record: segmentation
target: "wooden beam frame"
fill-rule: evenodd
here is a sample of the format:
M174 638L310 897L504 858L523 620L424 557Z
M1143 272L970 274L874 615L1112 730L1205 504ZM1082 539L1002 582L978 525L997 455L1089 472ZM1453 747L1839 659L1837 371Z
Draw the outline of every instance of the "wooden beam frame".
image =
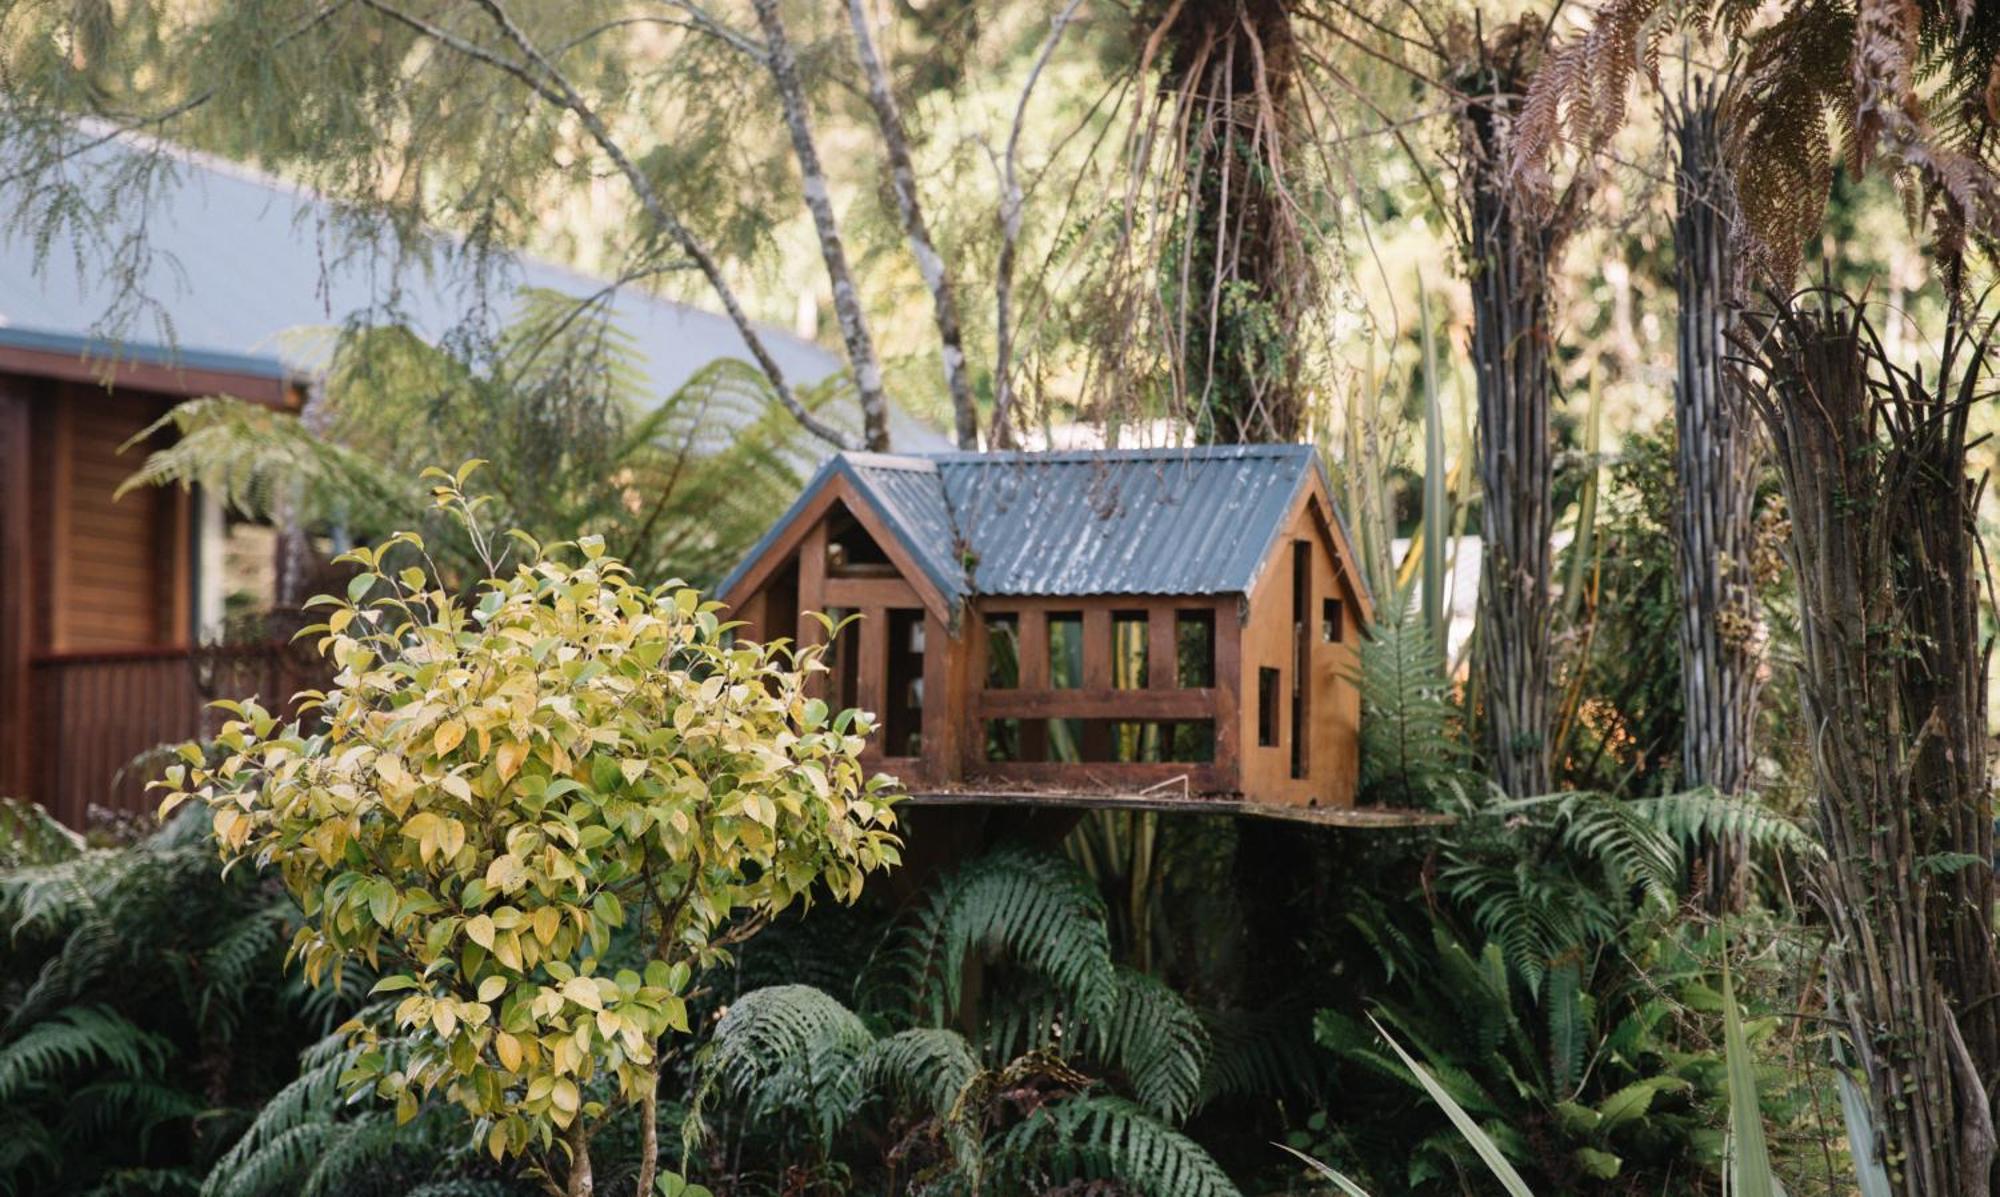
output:
M191 369L159 364L109 358L93 358L63 351L15 346L0 346L0 373L4 373L90 384L108 389L148 390L179 398L222 395L283 410L298 410L303 404L305 386L295 379L214 369Z
M801 548L811 530L820 529L821 543L817 564L821 577L825 578L824 523L834 504L839 501L875 540L923 605L949 627L956 624L954 608L867 499L844 476L833 474L795 510L780 531L728 590L716 597L732 609L763 586L795 549ZM800 558L802 611L823 609L807 600L804 583L807 565L803 551Z

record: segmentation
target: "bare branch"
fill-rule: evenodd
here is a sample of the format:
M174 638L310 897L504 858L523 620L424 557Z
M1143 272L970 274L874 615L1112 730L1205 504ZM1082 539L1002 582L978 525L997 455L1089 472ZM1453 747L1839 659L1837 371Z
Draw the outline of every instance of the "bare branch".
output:
M963 450L978 449L978 413L969 382L955 290L948 266L936 248L923 217L907 136L886 69L875 48L863 0L848 0L848 9L869 98L884 139L892 184L905 233L931 297L940 341L947 388L952 403L957 444Z
M862 410L866 446L873 451L886 451L890 444L882 373L832 206L829 184L811 132L808 110L795 55L775 0L752 0L769 50L765 61L776 84L802 178L805 201L814 222L833 292L833 305L854 374Z
M368 7L451 50L514 77L547 102L574 115L597 146L608 156L632 189L649 219L691 260L710 285L782 405L810 434L839 448L853 447L850 438L818 418L802 404L721 272L719 264L703 242L681 222L647 176L635 164L577 88L536 48L496 0L475 0L527 60L519 62L381 0L362 0Z
M1024 198L1017 177L1018 148L1031 96L1039 79L1082 0L1071 0L1054 18L1022 90L1016 106L1003 161L1000 221L1002 239L996 274L996 328L995 401L988 441L997 448L1012 444L1010 420L1015 398L1011 380L1013 337L1011 312L1013 282Z

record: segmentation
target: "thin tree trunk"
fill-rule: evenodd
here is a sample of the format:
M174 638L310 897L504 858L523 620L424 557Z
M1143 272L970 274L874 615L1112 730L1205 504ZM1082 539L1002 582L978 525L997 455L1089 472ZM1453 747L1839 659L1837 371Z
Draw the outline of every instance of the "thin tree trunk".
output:
M602 150L627 182L651 223L689 257L710 285L752 357L771 384L774 395L799 424L812 435L839 449L851 447L847 436L817 418L799 399L722 273L718 262L704 243L679 218L573 83L546 57L498 0L475 0L501 32L527 58L525 64L497 54L438 25L379 0L361 0L367 7L460 55L515 78L544 101L575 116L594 144Z
M652 1197L657 1174L659 1146L657 1116L659 1073L656 1064L645 1073L644 1088L640 1098L641 1127L640 1132L641 1157L636 1186L636 1197Z
M1012 378L1014 345L1013 290L1024 199L1018 179L1018 152L1030 98L1048 62L1082 0L1071 0L1052 19L1050 28L1018 98L1002 163L999 219L1001 239L995 277L996 345L994 373L994 405L989 427L988 444L997 449L1014 446L1013 413L1017 397Z
M1816 888L1835 939L1829 961L1839 1011L1868 1085L1884 1168L1898 1197L1988 1197L1995 1149L1990 1097L2000 1059L2000 970L1994 956L1991 799L1985 726L1988 657L1979 626L1980 591L1974 485L1966 477L1966 415L1985 379L1985 340L1971 352L1956 303L1948 319L1944 361L1934 380L1921 382L1890 365L1851 303L1827 301L1822 309L1781 309L1770 323L1754 322L1738 343L1759 359L1760 384L1746 393L1769 429L1786 494L1800 607L1802 698L1812 744L1817 819L1828 855Z
M1471 353L1476 379L1478 460L1481 486L1482 550L1477 641L1480 704L1488 768L1502 791L1515 797L1548 792L1551 780L1551 538L1553 534L1549 285L1553 255L1565 231L1562 216L1531 207L1506 176L1508 127L1529 73L1518 61L1481 46L1475 89L1461 100L1460 169L1465 208L1463 230L1473 308Z
M832 288L833 304L854 376L862 411L866 448L880 452L891 448L882 371L868 327L833 209L827 178L811 132L807 102L798 72L796 56L778 8L778 0L752 0L767 45L765 62L775 82L801 175L806 205L812 216Z
M978 413L968 377L955 289L948 266L935 247L922 212L907 135L886 69L874 45L863 0L848 0L848 10L871 105L884 140L891 182L906 237L932 300L947 388L952 404L957 445L962 450L977 450L979 438Z
M1680 614L1678 629L1684 711L1682 761L1684 782L1730 796L1741 794L1751 777L1758 698L1761 636L1754 591L1755 419L1724 372L1724 353L1741 296L1732 239L1738 219L1733 183L1724 155L1722 99L1713 85L1697 81L1670 115L1677 144L1675 250L1679 318L1675 402L1677 483L1674 510ZM1744 899L1744 847L1740 836L1724 835L1705 845L1705 896L1713 911L1738 910Z
M574 1119L565 1134L571 1155L566 1191L566 1197L592 1197L594 1186L588 1136L583 1118L580 1113Z
M1301 337L1298 325L1317 280L1284 188L1298 54L1289 0L1213 0L1176 7L1166 35L1166 84L1185 123L1179 165L1184 174L1186 238L1183 271L1171 306L1182 402L1198 439L1208 442L1287 442L1296 440L1306 424L1306 399L1300 383Z

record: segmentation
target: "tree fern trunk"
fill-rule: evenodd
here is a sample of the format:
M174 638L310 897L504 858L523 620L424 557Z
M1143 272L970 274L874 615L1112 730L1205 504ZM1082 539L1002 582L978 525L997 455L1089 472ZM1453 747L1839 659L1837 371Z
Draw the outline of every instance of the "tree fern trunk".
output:
M1180 395L1200 439L1210 442L1286 442L1296 440L1305 426L1298 325L1315 274L1284 190L1292 103L1298 59L1289 0L1208 0L1170 4L1165 18L1166 88L1181 113L1187 250L1172 272L1177 275L1174 322Z
M1786 310L1739 342L1761 354L1762 385L1748 393L1769 429L1788 501L1802 636L1802 703L1812 741L1817 820L1829 857L1815 887L1834 937L1829 962L1837 1008L1867 1081L1885 1169L1898 1197L1942 1194L1987 1197L1995 1147L1989 1095L2000 1060L2000 979L1994 962L1991 800L1985 737L1986 652L1980 638L1976 528L1966 465L1966 412L1983 381L1985 345L1959 363L1969 344L1954 304L1940 375L1929 385L1893 369L1852 307L1828 301L1820 310Z
M1477 396L1477 448L1482 500L1482 565L1480 578L1477 670L1487 766L1503 791L1519 797L1550 789L1550 683L1552 484L1549 286L1552 254L1561 230L1508 179L1509 131L1528 76L1515 40L1504 37L1479 48L1479 61L1469 73L1461 103L1459 163L1473 315L1472 350Z
M1712 84L1697 82L1670 116L1677 145L1675 246L1679 325L1675 401L1677 482L1674 511L1680 615L1678 631L1684 710L1682 764L1685 783L1733 796L1744 790L1752 768L1759 671L1758 632L1752 569L1755 468L1754 418L1724 372L1723 355L1740 296L1732 238L1738 218L1732 176L1724 159L1721 100ZM1713 910L1738 909L1743 899L1743 848L1739 837L1718 837L1705 846L1706 895Z

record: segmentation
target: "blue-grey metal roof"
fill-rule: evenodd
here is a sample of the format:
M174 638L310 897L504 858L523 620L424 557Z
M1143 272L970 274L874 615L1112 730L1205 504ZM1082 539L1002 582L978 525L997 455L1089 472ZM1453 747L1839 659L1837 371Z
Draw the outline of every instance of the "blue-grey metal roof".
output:
M821 469L794 507L720 586L725 593L770 549L797 512L835 475L850 478L953 606L965 596L1204 595L1248 593L1301 492L1320 468L1315 450L1302 445L1229 445L1187 448L1041 453L948 453L921 455L838 454Z
M116 341L102 337L0 326L0 346L64 356L110 365L148 365L195 371L211 371L286 382L297 376L280 362L270 357L214 351L180 350L154 344Z
M584 299L605 294L612 322L640 351L652 392L662 400L717 357L749 357L735 326L724 316L523 255L506 255L481 267L441 234L429 261L395 264L393 251L378 252L367 226L324 196L232 162L143 138L115 137L82 148L63 164L70 181L90 194L129 195L134 174L155 155L164 164L146 201L115 204L103 227L83 233L60 230L46 256L40 255L28 197L0 184L0 329L119 343L127 353L143 352L187 368L203 354L256 359L300 377L322 374L334 343L333 331L348 323L394 320L433 340L453 330L490 294L505 317L519 288L548 289ZM840 357L802 338L764 327L761 338L790 381L803 386L825 379L841 368ZM897 447L923 451L949 449L951 441L892 404L891 435ZM852 404L833 404L820 414L851 431L860 423Z

